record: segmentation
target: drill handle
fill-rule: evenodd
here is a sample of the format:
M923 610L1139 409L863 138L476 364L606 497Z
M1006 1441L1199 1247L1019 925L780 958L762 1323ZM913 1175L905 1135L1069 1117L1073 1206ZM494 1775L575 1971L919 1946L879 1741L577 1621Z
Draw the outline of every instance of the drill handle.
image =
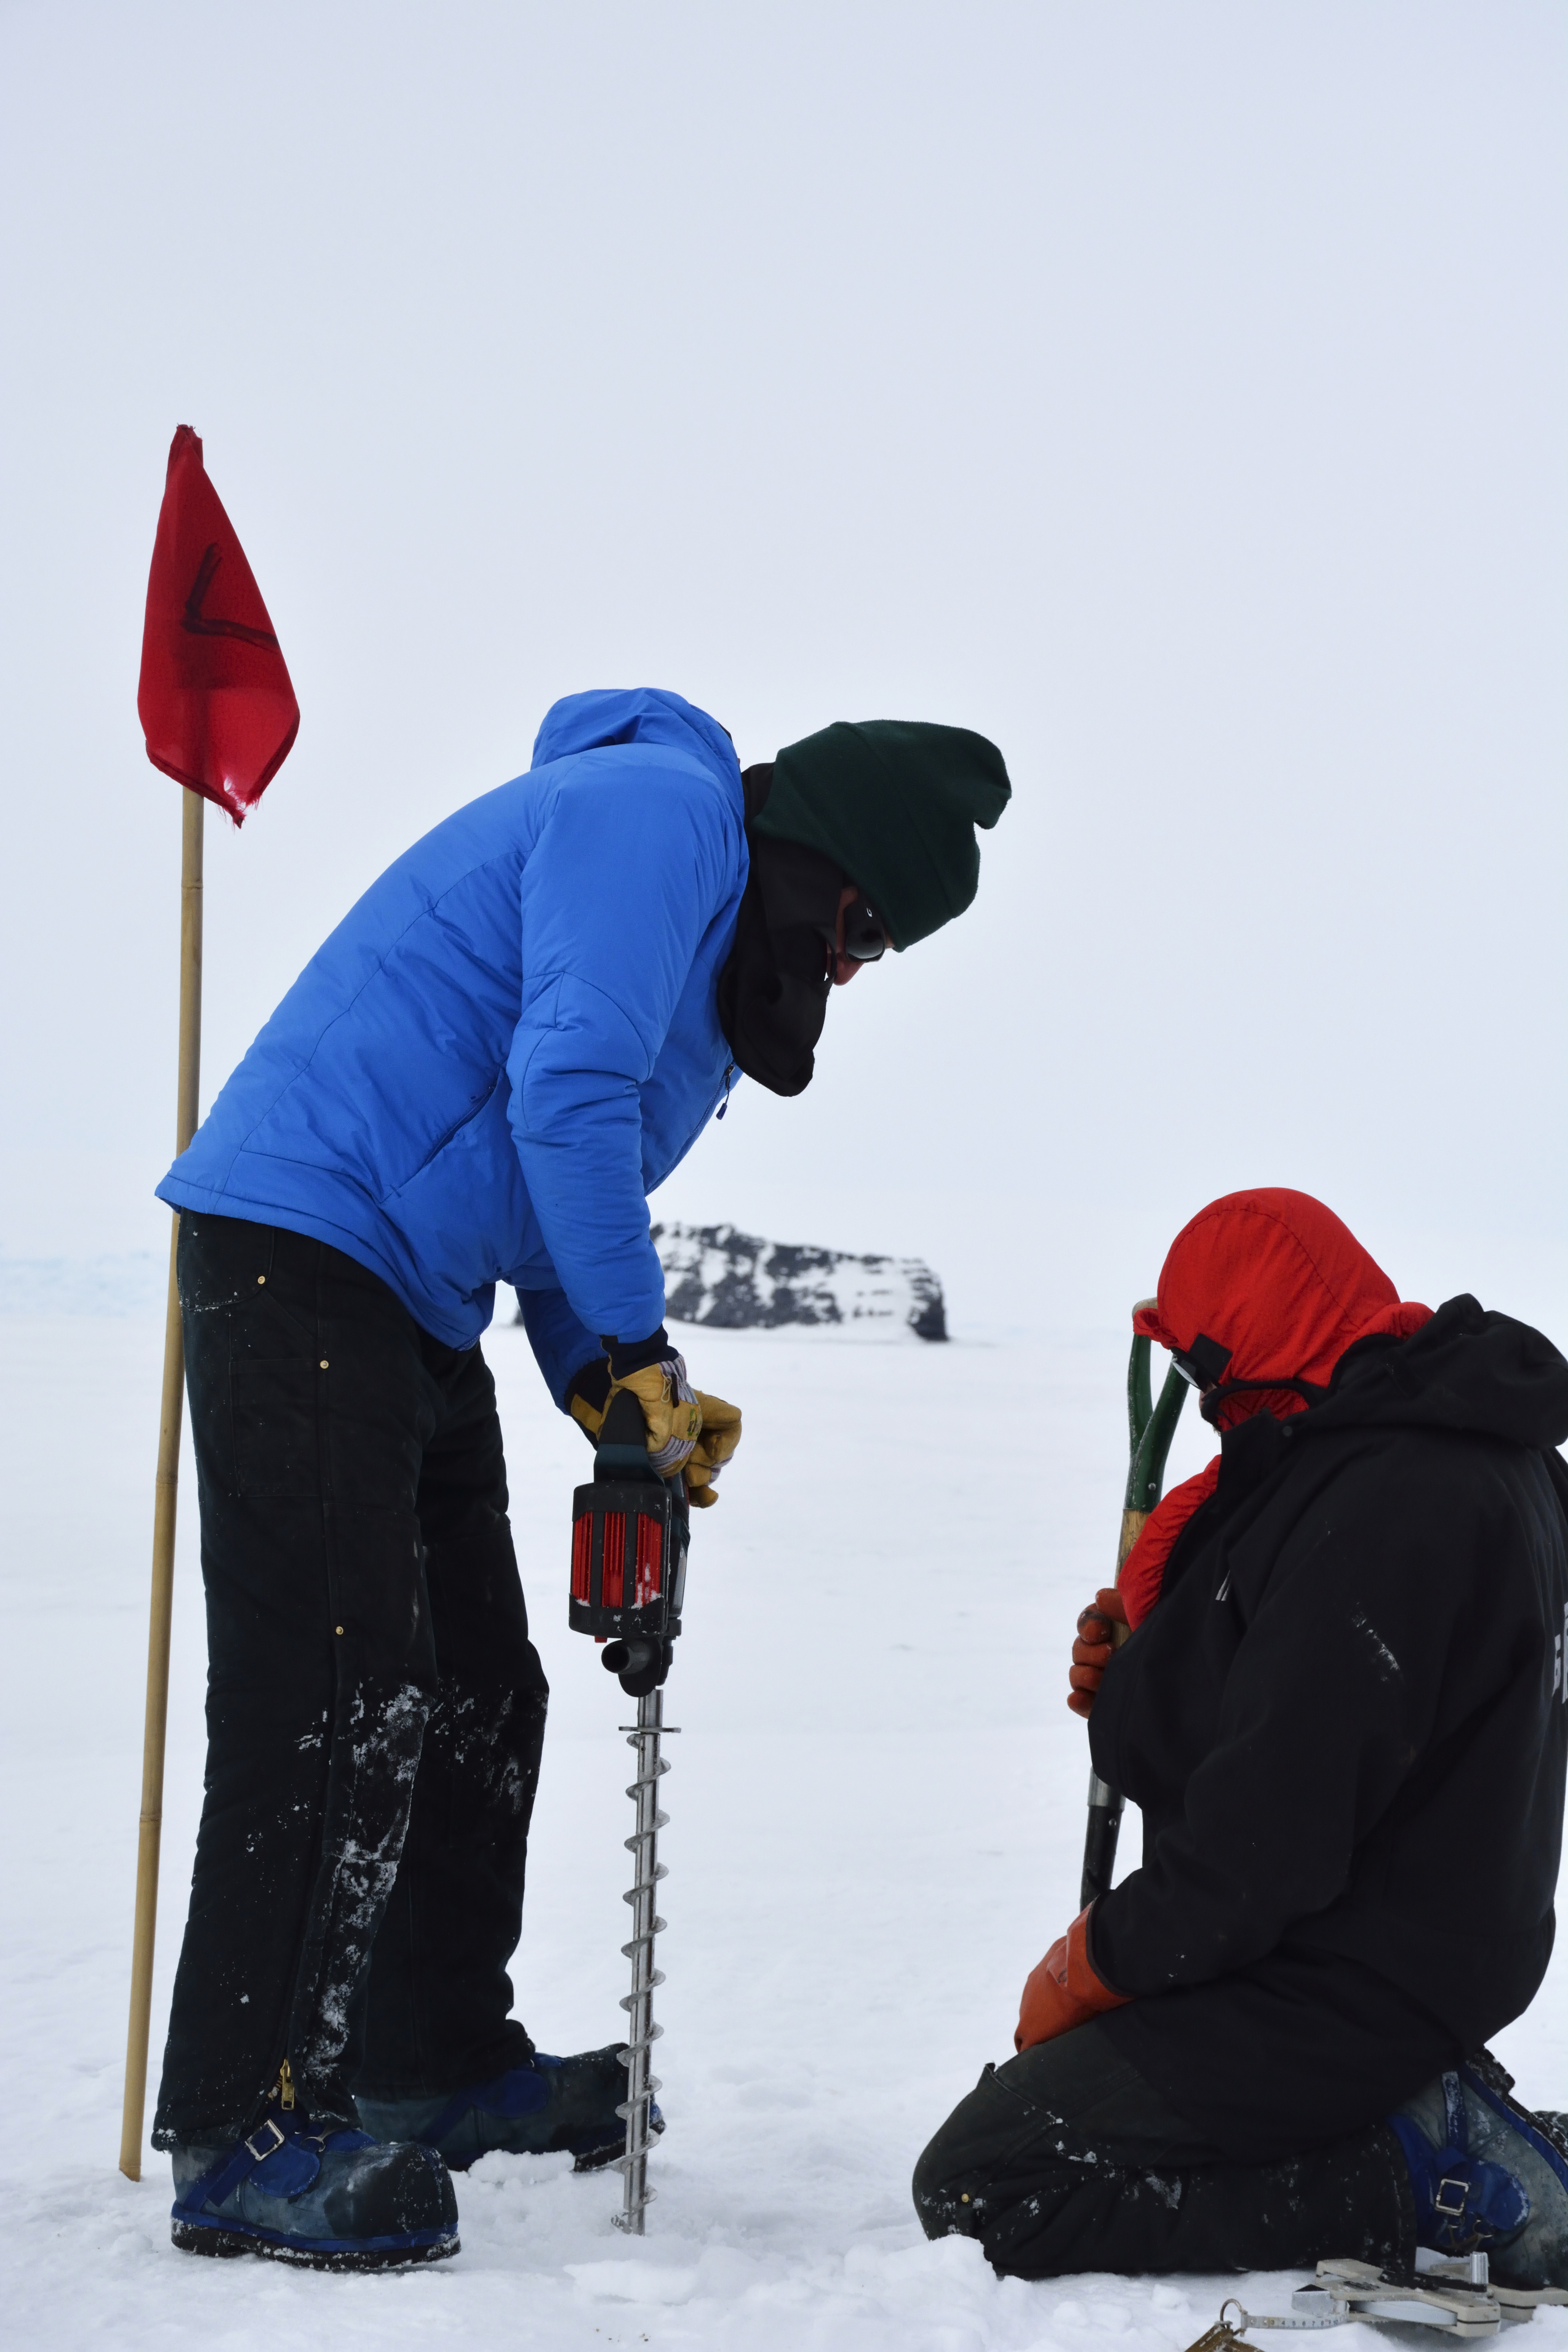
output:
M647 1458L646 1426L639 1401L630 1390L619 1390L611 1400L601 1424L595 1454L595 1480L615 1481L644 1477L660 1483Z

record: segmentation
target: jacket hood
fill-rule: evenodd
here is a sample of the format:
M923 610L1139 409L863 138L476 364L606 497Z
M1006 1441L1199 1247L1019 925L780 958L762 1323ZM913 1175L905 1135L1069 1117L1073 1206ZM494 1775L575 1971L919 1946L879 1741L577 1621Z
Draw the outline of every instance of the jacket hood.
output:
M1315 1432L1355 1426L1425 1427L1494 1436L1531 1448L1554 1447L1568 1440L1568 1361L1543 1334L1505 1314L1483 1309L1468 1293L1447 1301L1418 1331L1402 1342L1376 1336L1354 1346L1340 1362L1329 1399L1313 1408L1307 1427Z
M1304 1410L1308 1401L1292 1384L1327 1390L1338 1361L1354 1342L1373 1333L1405 1338L1429 1319L1430 1308L1400 1300L1394 1284L1339 1218L1313 1197L1284 1188L1261 1188L1226 1196L1204 1209L1177 1234L1162 1270L1156 1300L1134 1313L1134 1330L1185 1356L1195 1349L1218 1384L1246 1383L1247 1392L1225 1400L1217 1415L1222 1427L1265 1408L1278 1415Z
M1568 1362L1543 1335L1462 1295L1436 1310L1399 1300L1392 1283L1339 1219L1311 1197L1280 1188L1226 1196L1204 1211L1176 1237L1162 1272L1157 1300L1133 1316L1138 1332L1187 1353L1201 1334L1231 1351L1223 1381L1303 1382L1319 1393L1315 1402L1293 1387L1262 1385L1225 1399L1215 1417L1226 1433L1223 1455L1166 1495L1146 1522L1117 1579L1131 1627L1137 1627L1160 1598L1167 1560L1188 1521L1216 1490L1223 1461L1250 1481L1278 1462L1279 1423L1299 1413L1301 1437L1362 1427L1420 1427L1500 1438L1525 1447L1552 1447L1568 1439Z
M592 689L563 698L548 709L534 742L531 765L536 769L569 756L613 745L641 744L674 750L697 758L732 792L737 816L744 812L739 761L728 732L709 715L669 690L645 688L634 689Z

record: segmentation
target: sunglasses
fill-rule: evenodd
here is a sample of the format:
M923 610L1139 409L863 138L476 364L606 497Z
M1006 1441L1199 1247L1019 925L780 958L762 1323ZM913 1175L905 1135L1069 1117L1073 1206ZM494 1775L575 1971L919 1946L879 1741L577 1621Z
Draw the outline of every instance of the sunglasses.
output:
M886 932L882 920L865 898L861 897L851 902L844 912L844 956L858 963L876 961L883 956L888 944Z
M1200 1331L1187 1350L1171 1350L1173 1366L1183 1379L1195 1389L1202 1391L1223 1381L1233 1352Z

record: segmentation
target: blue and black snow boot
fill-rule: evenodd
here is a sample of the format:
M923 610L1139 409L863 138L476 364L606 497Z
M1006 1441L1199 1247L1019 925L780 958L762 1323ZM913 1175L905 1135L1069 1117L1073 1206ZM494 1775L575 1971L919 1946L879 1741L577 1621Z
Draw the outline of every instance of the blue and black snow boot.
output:
M1416 2212L1418 2244L1452 2255L1486 2252L1493 2282L1538 2302L1568 2303L1568 2147L1546 2118L1531 2114L1511 2096L1512 2080L1489 2053L1443 2075L1387 2119L1405 2156Z
M384 2139L416 2140L438 2152L451 2169L462 2171L489 2152L531 2153L571 2152L576 2171L591 2171L613 2161L625 2148L625 2121L617 2110L626 2096L626 2075L616 2043L563 2058L535 2052L530 2061L487 2082L447 2095L417 2099L381 2100L356 2093L361 2120ZM656 2105L650 2111L651 2130L662 2133L664 2122Z
M172 2242L184 2252L221 2257L248 2252L318 2269L342 2271L393 2269L445 2259L459 2252L456 2196L446 2167L432 2148L414 2144L386 2144L358 2129L310 2134L293 2115L269 2116L249 2137L226 2147L183 2146L173 2156L176 2196L172 2216Z

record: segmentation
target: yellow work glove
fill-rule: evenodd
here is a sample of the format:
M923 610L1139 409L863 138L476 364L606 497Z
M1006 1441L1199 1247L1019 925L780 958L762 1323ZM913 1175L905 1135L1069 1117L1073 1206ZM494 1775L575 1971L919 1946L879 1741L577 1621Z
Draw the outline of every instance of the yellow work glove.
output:
M624 1390L636 1395L643 1413L650 1465L661 1478L670 1478L691 1459L703 1426L702 1410L688 1379L683 1356L679 1354L610 1381L610 1399Z
M686 1485L690 1506L700 1508L710 1507L719 1499L712 1482L738 1447L742 1433L741 1410L711 1393L696 1391L702 1420L700 1438L686 1466Z
M689 1500L695 1508L708 1507L718 1499L712 1482L735 1452L742 1434L741 1411L721 1398L690 1389L683 1357L678 1356L614 1381L603 1359L581 1370L568 1395L568 1411L596 1445L610 1399L619 1387L632 1391L643 1411L651 1459L662 1476L673 1475L677 1454L668 1455L670 1467L664 1467L664 1450L672 1441L684 1447L684 1470ZM682 1431L689 1426L692 1403L700 1415L694 1442L688 1442Z

